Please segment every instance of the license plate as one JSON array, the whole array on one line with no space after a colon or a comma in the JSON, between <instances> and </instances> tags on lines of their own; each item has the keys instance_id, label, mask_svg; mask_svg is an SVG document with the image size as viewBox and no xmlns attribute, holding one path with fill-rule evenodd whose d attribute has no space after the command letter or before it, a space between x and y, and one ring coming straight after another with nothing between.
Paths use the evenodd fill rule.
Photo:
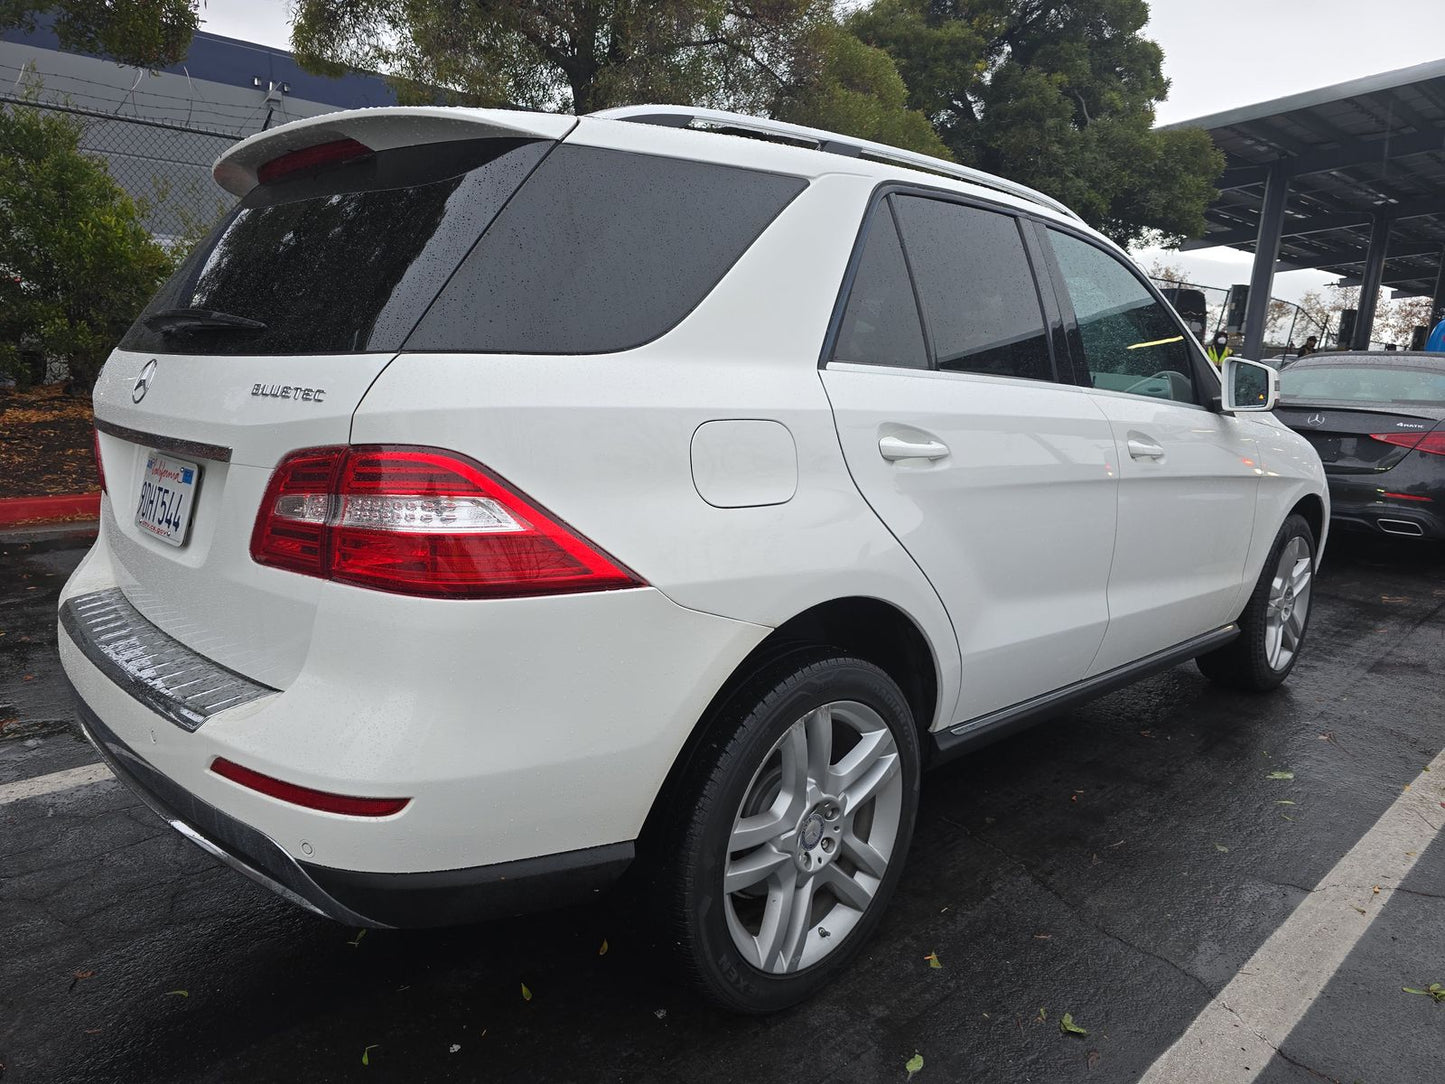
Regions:
<instances>
[{"instance_id":1,"label":"license plate","mask_svg":"<svg viewBox=\"0 0 1445 1084\"><path fill-rule=\"evenodd\" d=\"M135 520L137 527L168 544L179 548L185 544L192 513L193 502L201 470L197 464L151 451L148 457L141 485Z\"/></svg>"},{"instance_id":2,"label":"license plate","mask_svg":"<svg viewBox=\"0 0 1445 1084\"><path fill-rule=\"evenodd\" d=\"M1335 462L1339 457L1341 449L1341 442L1339 438L1314 437L1311 441L1320 457L1322 462L1331 463Z\"/></svg>"}]
</instances>

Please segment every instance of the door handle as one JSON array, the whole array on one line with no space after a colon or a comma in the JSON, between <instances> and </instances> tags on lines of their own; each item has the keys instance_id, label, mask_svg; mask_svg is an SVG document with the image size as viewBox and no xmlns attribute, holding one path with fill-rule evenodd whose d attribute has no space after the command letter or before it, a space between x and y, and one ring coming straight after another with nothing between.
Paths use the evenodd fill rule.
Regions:
<instances>
[{"instance_id":1,"label":"door handle","mask_svg":"<svg viewBox=\"0 0 1445 1084\"><path fill-rule=\"evenodd\" d=\"M879 439L879 452L885 460L892 461L919 458L931 460L941 459L949 455L948 445L936 440L908 440L895 436L885 436Z\"/></svg>"},{"instance_id":2,"label":"door handle","mask_svg":"<svg viewBox=\"0 0 1445 1084\"><path fill-rule=\"evenodd\" d=\"M1165 454L1164 448L1155 442L1141 435L1131 435L1127 440L1127 449L1130 456L1135 459L1162 459Z\"/></svg>"}]
</instances>

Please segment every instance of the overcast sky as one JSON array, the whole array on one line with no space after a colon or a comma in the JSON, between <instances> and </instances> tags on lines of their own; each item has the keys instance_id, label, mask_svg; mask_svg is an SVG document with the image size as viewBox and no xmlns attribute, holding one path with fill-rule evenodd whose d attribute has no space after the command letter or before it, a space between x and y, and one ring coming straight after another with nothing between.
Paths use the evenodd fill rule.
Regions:
<instances>
[{"instance_id":1,"label":"overcast sky","mask_svg":"<svg viewBox=\"0 0 1445 1084\"><path fill-rule=\"evenodd\" d=\"M1172 84L1168 99L1157 108L1159 122L1170 123L1437 59L1445 54L1445 0L1153 0L1146 35L1159 43L1164 51L1164 72ZM203 30L281 48L289 48L289 5L287 0L203 0L201 13ZM1202 253L1162 254L1203 284L1224 286L1247 278L1250 255L1219 248ZM1276 277L1275 295L1290 298L1335 279L1319 271L1299 271ZM1146 263L1158 253L1145 250L1139 257Z\"/></svg>"}]
</instances>

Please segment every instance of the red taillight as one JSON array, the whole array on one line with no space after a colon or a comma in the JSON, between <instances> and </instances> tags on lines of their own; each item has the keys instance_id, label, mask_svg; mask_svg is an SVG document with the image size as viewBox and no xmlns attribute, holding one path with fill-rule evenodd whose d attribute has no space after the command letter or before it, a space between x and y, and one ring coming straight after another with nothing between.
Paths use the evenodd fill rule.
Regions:
<instances>
[{"instance_id":1,"label":"red taillight","mask_svg":"<svg viewBox=\"0 0 1445 1084\"><path fill-rule=\"evenodd\" d=\"M255 771L223 758L216 758L211 765L212 772L248 788L289 803L326 812L352 816L373 817L389 816L401 811L409 802L410 798L368 798L341 795L292 784Z\"/></svg>"},{"instance_id":2,"label":"red taillight","mask_svg":"<svg viewBox=\"0 0 1445 1084\"><path fill-rule=\"evenodd\" d=\"M1426 434L1422 437L1417 433L1393 433L1371 434L1371 439L1429 454L1445 455L1445 431L1436 430Z\"/></svg>"},{"instance_id":3,"label":"red taillight","mask_svg":"<svg viewBox=\"0 0 1445 1084\"><path fill-rule=\"evenodd\" d=\"M99 432L97 428L93 428L93 449L96 469L101 492L108 492L107 488L99 439Z\"/></svg>"},{"instance_id":4,"label":"red taillight","mask_svg":"<svg viewBox=\"0 0 1445 1084\"><path fill-rule=\"evenodd\" d=\"M257 562L373 589L429 597L472 598L516 597L643 586L640 578L518 491L471 459L434 449L390 446L309 449L291 455L279 466L267 490L252 537L252 556Z\"/></svg>"},{"instance_id":5,"label":"red taillight","mask_svg":"<svg viewBox=\"0 0 1445 1084\"><path fill-rule=\"evenodd\" d=\"M354 139L343 139L300 149L280 156L261 165L257 172L258 181L262 184L269 183L300 170L334 164L368 155L374 152L369 148Z\"/></svg>"},{"instance_id":6,"label":"red taillight","mask_svg":"<svg viewBox=\"0 0 1445 1084\"><path fill-rule=\"evenodd\" d=\"M1418 502L1432 502L1432 498L1428 496L1407 494L1398 492L1380 491L1380 497L1400 500Z\"/></svg>"},{"instance_id":7,"label":"red taillight","mask_svg":"<svg viewBox=\"0 0 1445 1084\"><path fill-rule=\"evenodd\" d=\"M250 552L257 562L315 576L327 576L326 540L335 483L347 450L343 447L307 449L288 456L275 471L269 484L253 532Z\"/></svg>"}]
</instances>

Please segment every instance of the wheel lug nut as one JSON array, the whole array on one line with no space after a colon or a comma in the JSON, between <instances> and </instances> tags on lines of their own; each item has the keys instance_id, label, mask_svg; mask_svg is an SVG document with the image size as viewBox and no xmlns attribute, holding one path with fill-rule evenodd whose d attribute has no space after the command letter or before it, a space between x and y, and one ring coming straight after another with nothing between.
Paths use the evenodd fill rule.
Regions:
<instances>
[{"instance_id":1,"label":"wheel lug nut","mask_svg":"<svg viewBox=\"0 0 1445 1084\"><path fill-rule=\"evenodd\" d=\"M833 840L829 838L824 838L821 842L822 849L826 852L830 852L833 850L834 844Z\"/></svg>"}]
</instances>

